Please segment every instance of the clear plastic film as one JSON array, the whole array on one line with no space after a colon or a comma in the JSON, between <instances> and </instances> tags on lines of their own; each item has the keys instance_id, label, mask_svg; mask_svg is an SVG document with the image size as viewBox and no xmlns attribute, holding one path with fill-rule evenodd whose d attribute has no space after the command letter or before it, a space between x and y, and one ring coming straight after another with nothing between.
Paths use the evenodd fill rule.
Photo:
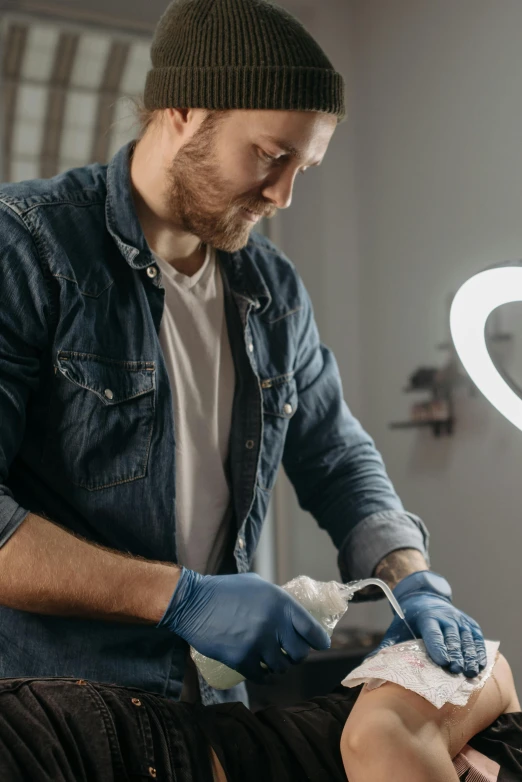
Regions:
<instances>
[{"instance_id":1,"label":"clear plastic film","mask_svg":"<svg viewBox=\"0 0 522 782\"><path fill-rule=\"evenodd\" d=\"M389 587L382 581L378 579L368 579L342 584L336 581L322 582L314 580L306 576L300 576L285 584L282 588L296 599L321 625L331 637L335 627L346 611L350 600L356 592L370 585L376 585L382 589L390 601L395 611L403 618L402 612ZM208 684L217 689L227 689L244 681L244 677L238 672L217 661L207 657L201 654L191 647L191 656L199 671Z\"/></svg>"}]
</instances>

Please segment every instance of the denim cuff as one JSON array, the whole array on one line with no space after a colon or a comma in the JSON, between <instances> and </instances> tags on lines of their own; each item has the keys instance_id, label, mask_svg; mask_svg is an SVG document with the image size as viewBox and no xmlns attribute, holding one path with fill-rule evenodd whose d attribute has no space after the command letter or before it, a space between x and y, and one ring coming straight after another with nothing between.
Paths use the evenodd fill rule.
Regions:
<instances>
[{"instance_id":1,"label":"denim cuff","mask_svg":"<svg viewBox=\"0 0 522 782\"><path fill-rule=\"evenodd\" d=\"M25 509L20 506L13 497L7 494L0 494L0 547L2 547L17 529L31 511Z\"/></svg>"},{"instance_id":2,"label":"denim cuff","mask_svg":"<svg viewBox=\"0 0 522 782\"><path fill-rule=\"evenodd\" d=\"M417 549L423 554L429 566L430 562L428 553L429 533L425 524L419 517L405 511L389 510L375 513L359 522L344 540L339 550L338 563L343 582L371 577L376 567L382 559L395 550L407 548ZM378 599L384 596L379 589L378 594L367 599Z\"/></svg>"}]
</instances>

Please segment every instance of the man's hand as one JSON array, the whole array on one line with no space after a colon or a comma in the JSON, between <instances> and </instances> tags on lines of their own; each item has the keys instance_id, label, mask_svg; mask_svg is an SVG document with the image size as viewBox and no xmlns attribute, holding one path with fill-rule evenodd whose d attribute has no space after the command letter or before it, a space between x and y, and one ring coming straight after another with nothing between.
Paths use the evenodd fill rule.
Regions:
<instances>
[{"instance_id":1,"label":"man's hand","mask_svg":"<svg viewBox=\"0 0 522 782\"><path fill-rule=\"evenodd\" d=\"M468 677L475 677L487 665L487 656L482 632L477 622L454 606L451 601L452 595L450 585L443 577L428 570L422 570L410 574L401 580L393 591L414 634L424 641L428 653L434 662L443 667L448 667L451 673L463 673ZM372 656L385 647L411 640L411 634L404 622L396 615L379 647L368 656Z\"/></svg>"},{"instance_id":2,"label":"man's hand","mask_svg":"<svg viewBox=\"0 0 522 782\"><path fill-rule=\"evenodd\" d=\"M157 626L167 628L181 637L199 652L238 671L245 677L254 681L262 681L266 673L261 662L273 673L283 673L294 663L301 662L309 653L310 647L323 650L330 646L330 638L318 622L291 596L282 589L252 573L217 576L204 576L183 567L180 578L166 612Z\"/></svg>"}]
</instances>

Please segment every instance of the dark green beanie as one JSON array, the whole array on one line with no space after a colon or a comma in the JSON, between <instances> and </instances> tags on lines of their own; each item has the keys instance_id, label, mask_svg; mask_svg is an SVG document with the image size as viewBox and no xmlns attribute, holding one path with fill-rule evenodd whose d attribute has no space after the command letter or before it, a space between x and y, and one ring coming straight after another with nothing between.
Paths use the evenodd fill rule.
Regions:
<instances>
[{"instance_id":1,"label":"dark green beanie","mask_svg":"<svg viewBox=\"0 0 522 782\"><path fill-rule=\"evenodd\" d=\"M312 111L333 114L341 121L345 116L344 82L320 47L299 21L288 12L268 0L173 0L159 20L151 48L152 68L147 75L144 97L145 108L266 109Z\"/></svg>"}]
</instances>

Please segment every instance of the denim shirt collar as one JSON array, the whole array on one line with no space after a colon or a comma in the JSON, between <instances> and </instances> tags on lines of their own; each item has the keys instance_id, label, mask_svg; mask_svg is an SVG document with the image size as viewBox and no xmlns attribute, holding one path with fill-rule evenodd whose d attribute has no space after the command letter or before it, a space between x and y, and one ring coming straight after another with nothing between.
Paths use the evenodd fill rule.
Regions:
<instances>
[{"instance_id":1,"label":"denim shirt collar","mask_svg":"<svg viewBox=\"0 0 522 782\"><path fill-rule=\"evenodd\" d=\"M114 239L120 251L127 262L133 269L141 269L151 264L150 251L137 216L133 199L130 172L130 155L135 143L131 141L120 149L114 156L108 165L107 174L106 223L108 231Z\"/></svg>"},{"instance_id":2,"label":"denim shirt collar","mask_svg":"<svg viewBox=\"0 0 522 782\"><path fill-rule=\"evenodd\" d=\"M131 267L138 270L142 269L151 264L151 253L137 216L133 199L130 171L130 156L136 142L133 140L124 145L114 156L108 165L107 174L106 223L109 232L115 241L122 255ZM227 275L231 291L238 296L247 300L254 308L257 314L262 314L271 304L271 296L264 279L255 263L251 259L252 252L255 248L255 238L251 238L247 246L241 250L233 253L218 250L218 256Z\"/></svg>"},{"instance_id":3,"label":"denim shirt collar","mask_svg":"<svg viewBox=\"0 0 522 782\"><path fill-rule=\"evenodd\" d=\"M237 297L244 299L250 304L258 315L263 314L270 305L272 297L257 266L251 259L251 255L254 240L250 239L249 243L243 250L233 253L227 253L218 249L217 254L226 275L232 293Z\"/></svg>"}]
</instances>

